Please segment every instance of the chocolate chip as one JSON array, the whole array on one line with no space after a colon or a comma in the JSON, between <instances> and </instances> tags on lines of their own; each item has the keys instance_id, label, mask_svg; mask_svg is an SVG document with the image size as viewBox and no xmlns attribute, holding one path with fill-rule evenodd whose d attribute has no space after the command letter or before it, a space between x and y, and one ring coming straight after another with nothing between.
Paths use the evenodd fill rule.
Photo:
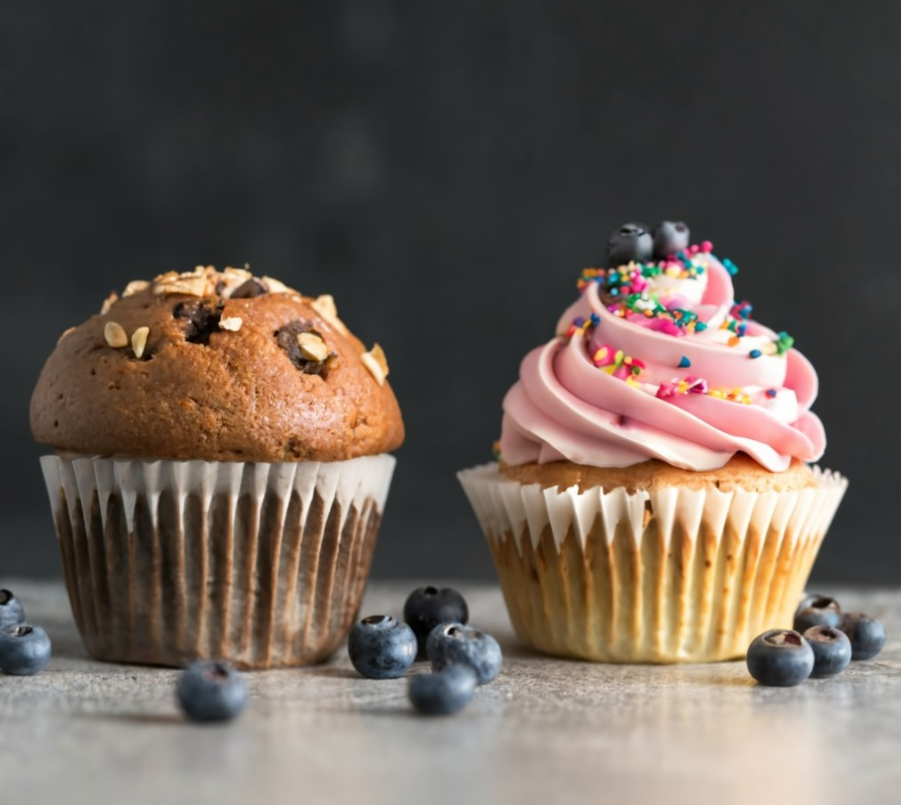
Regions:
<instances>
[{"instance_id":1,"label":"chocolate chip","mask_svg":"<svg viewBox=\"0 0 901 805\"><path fill-rule=\"evenodd\" d=\"M322 334L314 329L311 322L304 320L295 320L285 325L275 332L275 336L278 346L286 352L293 365L305 373L319 375L326 379L332 361L336 356L336 352L330 352L327 358L322 361L309 360L302 353L297 340L298 333L313 333L321 338Z\"/></svg>"},{"instance_id":2,"label":"chocolate chip","mask_svg":"<svg viewBox=\"0 0 901 805\"><path fill-rule=\"evenodd\" d=\"M298 460L303 458L304 456L303 444L299 438L295 436L291 436L286 442L283 449L284 456L286 460Z\"/></svg>"},{"instance_id":3,"label":"chocolate chip","mask_svg":"<svg viewBox=\"0 0 901 805\"><path fill-rule=\"evenodd\" d=\"M185 338L187 342L205 345L209 344L211 334L218 331L223 308L222 304L212 305L204 302L184 301L178 303L173 309L173 316L178 319L182 319L186 322L185 331Z\"/></svg>"},{"instance_id":4,"label":"chocolate chip","mask_svg":"<svg viewBox=\"0 0 901 805\"><path fill-rule=\"evenodd\" d=\"M254 298L268 293L268 288L265 284L256 278L252 278L239 285L232 293L230 298L234 299L249 298Z\"/></svg>"}]
</instances>

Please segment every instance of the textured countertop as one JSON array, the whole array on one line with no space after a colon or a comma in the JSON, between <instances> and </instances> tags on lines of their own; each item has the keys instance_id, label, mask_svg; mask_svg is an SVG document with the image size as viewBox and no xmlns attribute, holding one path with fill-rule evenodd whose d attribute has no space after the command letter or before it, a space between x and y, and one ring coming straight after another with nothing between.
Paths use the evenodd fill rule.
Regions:
<instances>
[{"instance_id":1,"label":"textured countertop","mask_svg":"<svg viewBox=\"0 0 901 805\"><path fill-rule=\"evenodd\" d=\"M855 664L837 679L809 681L794 690L757 687L741 663L688 666L608 666L556 660L535 655L517 643L497 589L462 585L475 623L498 636L506 652L505 670L496 682L480 690L469 709L452 718L428 719L414 716L407 705L405 680L371 681L357 677L343 651L327 664L312 668L248 674L251 702L241 719L226 726L197 726L184 722L173 699L175 671L105 664L90 660L79 643L62 585L4 580L0 584L16 590L32 622L44 625L54 642L54 658L44 673L32 678L0 677L0 803L178 804L183 803L422 803L689 802L814 804L897 801L901 783L901 592L832 591L848 609L862 609L885 620L890 644L876 660ZM399 611L413 582L371 584L363 612Z\"/></svg>"}]
</instances>

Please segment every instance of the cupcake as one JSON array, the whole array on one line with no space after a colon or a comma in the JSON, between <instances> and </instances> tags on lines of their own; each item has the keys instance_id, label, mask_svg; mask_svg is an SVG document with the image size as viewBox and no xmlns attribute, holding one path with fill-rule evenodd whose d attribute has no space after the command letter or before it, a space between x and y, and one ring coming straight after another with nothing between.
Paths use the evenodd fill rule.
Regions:
<instances>
[{"instance_id":1,"label":"cupcake","mask_svg":"<svg viewBox=\"0 0 901 805\"><path fill-rule=\"evenodd\" d=\"M714 256L710 241L690 246L688 229L682 222L663 222L651 232L642 224L625 225L610 237L608 268L585 269L578 283L580 297L560 318L556 338L530 352L522 362L518 381L505 396L498 462L463 471L458 475L488 540L513 624L523 642L550 654L607 662L702 662L742 657L752 637L766 628L788 627L821 543L848 483L841 476L814 466L826 447L823 426L810 409L817 393L817 375L786 332L774 332L752 318L752 305L734 298L735 264Z\"/></svg>"},{"instance_id":2,"label":"cupcake","mask_svg":"<svg viewBox=\"0 0 901 805\"><path fill-rule=\"evenodd\" d=\"M194 272L163 274L150 282L136 281L105 301L100 313L64 333L42 370L30 405L34 438L54 451L41 459L73 614L90 654L103 660L177 666L198 658L224 658L245 669L297 665L324 659L341 643L355 618L365 583L395 461L388 453L402 444L404 432L399 406L387 381L388 365L378 344L369 350L343 325L331 296L307 297L268 277L254 277L247 269L199 267Z\"/></svg>"}]
</instances>

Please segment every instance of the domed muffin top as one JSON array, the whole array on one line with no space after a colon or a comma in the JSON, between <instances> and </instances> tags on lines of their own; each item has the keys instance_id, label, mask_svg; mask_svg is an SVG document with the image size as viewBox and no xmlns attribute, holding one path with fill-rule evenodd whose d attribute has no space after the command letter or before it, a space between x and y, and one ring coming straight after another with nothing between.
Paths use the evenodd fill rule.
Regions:
<instances>
[{"instance_id":1,"label":"domed muffin top","mask_svg":"<svg viewBox=\"0 0 901 805\"><path fill-rule=\"evenodd\" d=\"M385 378L389 371L384 353L377 344L368 350L340 321L332 296L307 297L269 277L255 277L246 269L199 267L194 272L162 274L150 282L132 281L120 296L112 293L97 316L65 332L43 368L31 401L31 427L36 440L59 450L86 454L184 460L251 461L336 461L391 451L403 443L404 427L396 399Z\"/></svg>"}]
</instances>

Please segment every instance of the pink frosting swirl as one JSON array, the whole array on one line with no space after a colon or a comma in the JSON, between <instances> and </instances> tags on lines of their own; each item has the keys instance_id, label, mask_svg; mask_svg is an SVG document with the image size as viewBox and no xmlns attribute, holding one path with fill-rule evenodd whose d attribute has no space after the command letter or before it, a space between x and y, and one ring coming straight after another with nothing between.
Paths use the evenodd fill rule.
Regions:
<instances>
[{"instance_id":1,"label":"pink frosting swirl","mask_svg":"<svg viewBox=\"0 0 901 805\"><path fill-rule=\"evenodd\" d=\"M598 284L592 282L562 318L557 332L565 332L574 318L595 316L596 326L567 337L558 337L529 353L521 363L519 380L506 395L500 448L503 460L510 465L560 460L600 467L621 467L656 458L678 467L698 471L720 468L737 452L745 453L773 472L786 470L793 458L815 462L825 450L825 434L820 420L809 409L817 394L817 374L805 357L793 348L778 354L771 346L779 336L756 322L748 321L744 337L729 345L730 332L722 328L735 304L731 276L713 255L702 255L707 281L697 305L675 288L671 297L679 307L692 310L708 327L702 332L672 334L661 329L659 320L636 314L617 316L600 298ZM614 375L597 367L595 357L603 346L640 360L640 374L634 377L623 370Z\"/></svg>"}]
</instances>

